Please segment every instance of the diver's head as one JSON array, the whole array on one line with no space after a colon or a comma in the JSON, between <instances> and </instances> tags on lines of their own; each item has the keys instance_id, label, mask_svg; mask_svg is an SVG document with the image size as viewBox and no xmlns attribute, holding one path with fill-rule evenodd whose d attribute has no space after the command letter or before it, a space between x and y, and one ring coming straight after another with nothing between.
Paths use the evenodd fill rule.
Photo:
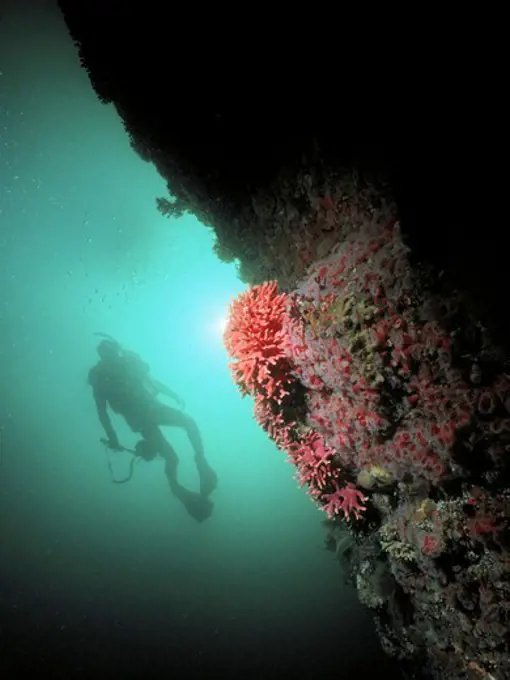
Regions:
<instances>
[{"instance_id":1,"label":"diver's head","mask_svg":"<svg viewBox=\"0 0 510 680\"><path fill-rule=\"evenodd\" d=\"M101 360L106 362L115 360L119 358L120 354L120 346L115 341L109 340L102 340L97 347L97 351Z\"/></svg>"}]
</instances>

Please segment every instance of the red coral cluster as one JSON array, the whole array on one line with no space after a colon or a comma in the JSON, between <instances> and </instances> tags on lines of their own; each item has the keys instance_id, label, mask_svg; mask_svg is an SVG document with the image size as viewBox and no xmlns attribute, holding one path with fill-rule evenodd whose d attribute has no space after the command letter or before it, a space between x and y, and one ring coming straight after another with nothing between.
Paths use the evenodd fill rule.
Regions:
<instances>
[{"instance_id":1,"label":"red coral cluster","mask_svg":"<svg viewBox=\"0 0 510 680\"><path fill-rule=\"evenodd\" d=\"M285 333L283 326L290 300L288 296L279 292L276 283L270 282L250 288L231 304L229 320L224 339L226 348L233 360L230 365L234 380L244 394L251 394L255 400L255 416L258 423L264 428L279 447L286 451L291 461L297 467L297 477L301 485L307 485L311 496L320 503L329 516L343 512L347 519L352 513L357 518L364 509L363 502L367 499L352 484L340 485L340 470L331 464L335 450L326 445L322 436L311 428L300 428L296 422L285 417L281 408L283 403L290 394L289 390L297 381L293 374L291 363L285 351Z\"/></svg>"},{"instance_id":2,"label":"red coral cluster","mask_svg":"<svg viewBox=\"0 0 510 680\"><path fill-rule=\"evenodd\" d=\"M485 411L492 406L486 394L479 398L452 365L451 338L426 311L426 299L420 299L397 224L374 224L368 232L359 231L345 238L328 256L313 266L297 290L289 295L279 291L275 281L250 288L232 303L224 342L231 357L232 376L243 392L255 398L255 417L281 449L285 450L298 471L298 480L329 514L359 515L366 498L349 483L362 469L379 467L391 481L422 477L435 484L455 473L452 451L460 428L471 423L474 402L482 400ZM306 401L298 414L293 407L298 386Z\"/></svg>"},{"instance_id":3,"label":"red coral cluster","mask_svg":"<svg viewBox=\"0 0 510 680\"><path fill-rule=\"evenodd\" d=\"M295 375L308 389L308 424L322 434L328 446L336 450L345 468L358 470L368 464L382 466L397 479L409 474L436 481L449 472L452 446L458 429L469 422L472 410L472 392L452 366L450 353L451 339L434 321L420 319L419 303L413 300L413 281L410 275L406 252L396 226L379 230L379 235L347 239L327 258L315 265L292 299L293 303L285 319L285 348L295 368Z\"/></svg>"},{"instance_id":4,"label":"red coral cluster","mask_svg":"<svg viewBox=\"0 0 510 680\"><path fill-rule=\"evenodd\" d=\"M287 301L287 295L278 292L277 282L266 282L259 286L251 287L231 303L228 322L224 337L224 342L230 356L234 359L230 365L234 380L245 394L259 395L265 399L273 400L279 405L288 393L288 386L293 379L288 368L283 342L283 322Z\"/></svg>"}]
</instances>

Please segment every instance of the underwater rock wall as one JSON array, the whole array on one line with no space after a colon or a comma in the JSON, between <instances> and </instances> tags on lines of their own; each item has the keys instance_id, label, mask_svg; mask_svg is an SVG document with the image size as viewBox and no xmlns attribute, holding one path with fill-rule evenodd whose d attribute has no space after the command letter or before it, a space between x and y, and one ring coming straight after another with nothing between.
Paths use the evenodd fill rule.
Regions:
<instances>
[{"instance_id":1,"label":"underwater rock wall","mask_svg":"<svg viewBox=\"0 0 510 680\"><path fill-rule=\"evenodd\" d=\"M441 281L424 266L412 265L396 219L376 209L370 210L363 192L346 199L343 190L321 198L330 227L339 240L326 256L311 263L295 290L284 292L273 282L250 288L233 303L224 340L232 358L232 375L243 393L254 396L256 419L295 465L297 480L326 513L327 544L349 573L362 603L373 609L383 648L391 655L434 678L507 678L510 674L508 617L510 588L509 476L510 432L510 379L508 363L459 292L443 289ZM308 240L298 245L310 251L316 243L313 229Z\"/></svg>"}]
</instances>

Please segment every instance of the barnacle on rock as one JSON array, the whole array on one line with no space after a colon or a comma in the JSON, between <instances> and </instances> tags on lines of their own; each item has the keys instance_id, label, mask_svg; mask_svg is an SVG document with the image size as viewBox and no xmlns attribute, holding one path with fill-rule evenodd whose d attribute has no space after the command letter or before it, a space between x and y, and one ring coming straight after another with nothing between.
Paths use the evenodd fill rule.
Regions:
<instances>
[{"instance_id":1,"label":"barnacle on rock","mask_svg":"<svg viewBox=\"0 0 510 680\"><path fill-rule=\"evenodd\" d=\"M361 469L358 474L357 481L358 485L369 490L376 488L386 487L393 484L394 480L390 472L382 467L377 465L370 465Z\"/></svg>"},{"instance_id":2,"label":"barnacle on rock","mask_svg":"<svg viewBox=\"0 0 510 680\"><path fill-rule=\"evenodd\" d=\"M415 521L419 523L433 516L436 511L437 507L435 502L429 498L425 498L421 503L416 511L415 516Z\"/></svg>"}]
</instances>

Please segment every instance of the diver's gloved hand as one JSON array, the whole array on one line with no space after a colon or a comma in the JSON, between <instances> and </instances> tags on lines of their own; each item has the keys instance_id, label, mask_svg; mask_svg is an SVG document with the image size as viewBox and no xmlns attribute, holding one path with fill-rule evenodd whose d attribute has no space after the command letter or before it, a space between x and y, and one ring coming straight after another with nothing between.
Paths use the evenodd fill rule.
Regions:
<instances>
[{"instance_id":1,"label":"diver's gloved hand","mask_svg":"<svg viewBox=\"0 0 510 680\"><path fill-rule=\"evenodd\" d=\"M117 438L112 439L101 439L101 442L111 450L116 451L121 451L124 449L123 448L120 444Z\"/></svg>"}]
</instances>

